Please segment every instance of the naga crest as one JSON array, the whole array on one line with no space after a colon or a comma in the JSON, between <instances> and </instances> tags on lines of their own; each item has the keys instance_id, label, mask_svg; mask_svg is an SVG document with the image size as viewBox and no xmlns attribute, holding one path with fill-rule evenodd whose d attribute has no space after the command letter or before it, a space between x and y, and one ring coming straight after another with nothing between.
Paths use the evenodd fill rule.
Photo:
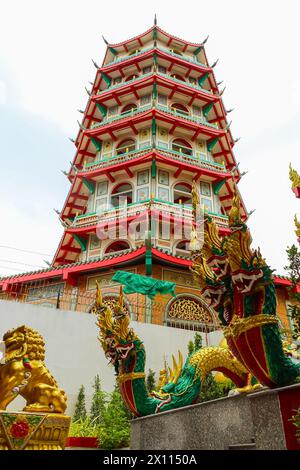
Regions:
<instances>
[{"instance_id":1,"label":"naga crest","mask_svg":"<svg viewBox=\"0 0 300 470\"><path fill-rule=\"evenodd\" d=\"M123 310L123 294L122 287L120 287L120 291L119 298L113 313L110 307L106 305L103 301L101 290L97 281L96 280L97 289L96 298L96 302L92 310L92 313L96 314L98 318L97 325L100 330L100 335L99 340L106 356L115 367L118 370L119 361L126 359L130 351L136 347L136 343L139 342L139 339L131 328L129 328L130 319L128 314Z\"/></svg>"}]
</instances>

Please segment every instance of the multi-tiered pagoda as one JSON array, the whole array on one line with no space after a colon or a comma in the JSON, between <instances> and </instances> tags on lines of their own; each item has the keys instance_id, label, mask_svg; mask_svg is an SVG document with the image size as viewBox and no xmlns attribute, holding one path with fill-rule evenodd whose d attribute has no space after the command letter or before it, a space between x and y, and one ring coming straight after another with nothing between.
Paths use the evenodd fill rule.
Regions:
<instances>
[{"instance_id":1,"label":"multi-tiered pagoda","mask_svg":"<svg viewBox=\"0 0 300 470\"><path fill-rule=\"evenodd\" d=\"M76 152L68 175L70 189L60 215L64 231L51 268L0 280L3 296L22 296L28 301L56 306L58 297L61 306L67 309L88 310L88 302L84 301L90 293L92 302L96 279L100 282L108 302L114 302L118 287L111 279L116 270L123 270L175 283L177 296L163 301L159 296L154 304L137 295L129 295L126 299L128 310L134 319L177 327L200 329L204 323L209 330L215 326L214 313L204 303L189 271L190 262L189 235L192 225L192 190L193 184L199 193L201 206L218 224L221 234L228 231L227 216L230 209L234 186L240 181L240 175L233 152L235 141L232 136L227 111L222 100L222 94L214 74L214 65L207 60L204 43L195 44L177 38L163 31L155 24L151 29L136 37L117 44L108 44L102 67L95 64L96 74L81 120L75 142ZM285 327L289 327L285 307L287 279L277 277L276 281L280 315ZM242 219L247 220L247 211L242 204Z\"/></svg>"}]
</instances>

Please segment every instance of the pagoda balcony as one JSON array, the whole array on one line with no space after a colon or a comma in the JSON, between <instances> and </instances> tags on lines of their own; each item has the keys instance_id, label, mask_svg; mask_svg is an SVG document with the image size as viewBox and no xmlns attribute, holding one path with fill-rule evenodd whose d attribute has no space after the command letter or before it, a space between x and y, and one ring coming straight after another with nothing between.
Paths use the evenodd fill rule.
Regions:
<instances>
[{"instance_id":1,"label":"pagoda balcony","mask_svg":"<svg viewBox=\"0 0 300 470\"><path fill-rule=\"evenodd\" d=\"M123 81L114 85L112 85L108 88L104 90L99 90L95 95L101 95L99 94L107 93L111 90L113 90L123 87L121 86L126 86L152 76L157 76L168 79L175 83L177 83L184 87L188 87L194 90L198 90L199 92L203 92L212 96L215 96L213 92L202 87L200 85L191 83L187 81L183 81L176 78L171 75L172 74L163 73L159 71L152 71L145 74L140 75L127 81Z\"/></svg>"},{"instance_id":2,"label":"pagoda balcony","mask_svg":"<svg viewBox=\"0 0 300 470\"><path fill-rule=\"evenodd\" d=\"M123 154L113 156L109 158L105 158L84 164L83 169L77 172L87 177L87 173L92 175L95 171L135 160L144 155L156 153L167 157L175 161L198 167L198 168L219 173L223 173L227 172L225 164L199 158L193 153L189 155L175 150L158 146L155 147L151 146L147 146L142 148L123 153Z\"/></svg>"},{"instance_id":3,"label":"pagoda balcony","mask_svg":"<svg viewBox=\"0 0 300 470\"><path fill-rule=\"evenodd\" d=\"M192 116L178 110L154 102L147 105L141 106L117 115L103 119L100 123L95 123L90 126L90 130L97 129L107 125L108 124L125 119L129 117L133 117L143 113L150 110L157 110L180 119L184 121L192 122L215 130L222 131L222 129L219 129L218 125L209 122L201 116Z\"/></svg>"},{"instance_id":4,"label":"pagoda balcony","mask_svg":"<svg viewBox=\"0 0 300 470\"><path fill-rule=\"evenodd\" d=\"M120 63L139 56L142 56L147 53L151 51L155 52L156 51L160 51L167 55L171 57L173 57L201 66L201 67L210 68L207 64L198 61L196 57L192 57L188 56L183 53L182 55L176 53L166 48L159 46L147 48L130 55L131 56L116 57L110 62L106 64L102 67L103 69L117 63Z\"/></svg>"},{"instance_id":5,"label":"pagoda balcony","mask_svg":"<svg viewBox=\"0 0 300 470\"><path fill-rule=\"evenodd\" d=\"M156 198L148 199L141 202L135 202L124 206L107 209L97 213L95 212L76 216L72 224L67 229L68 233L76 232L81 229L89 231L91 227L95 227L98 225L117 224L117 221L133 220L135 217L145 213L160 217L166 216L176 221L176 220L183 221L183 220L192 222L193 218L192 207L187 205L179 204L161 200ZM224 215L212 212L208 212L208 214L215 222L219 226L223 228L228 228L228 217Z\"/></svg>"}]
</instances>

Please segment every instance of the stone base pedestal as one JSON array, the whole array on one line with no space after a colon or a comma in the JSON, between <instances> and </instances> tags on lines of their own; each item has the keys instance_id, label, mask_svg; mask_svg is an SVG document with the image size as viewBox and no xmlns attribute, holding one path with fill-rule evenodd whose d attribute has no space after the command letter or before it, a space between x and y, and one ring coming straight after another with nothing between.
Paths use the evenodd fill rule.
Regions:
<instances>
[{"instance_id":1,"label":"stone base pedestal","mask_svg":"<svg viewBox=\"0 0 300 470\"><path fill-rule=\"evenodd\" d=\"M68 434L71 418L67 416L58 414L18 412L12 412L0 411L0 450L64 450L65 444Z\"/></svg>"},{"instance_id":2,"label":"stone base pedestal","mask_svg":"<svg viewBox=\"0 0 300 470\"><path fill-rule=\"evenodd\" d=\"M242 449L279 450L283 449L300 450L300 445L296 437L296 428L290 420L300 405L300 384L273 390L268 389L246 395L240 395L224 398L132 420L131 425L131 449L154 450L191 450L195 449L202 450Z\"/></svg>"}]
</instances>

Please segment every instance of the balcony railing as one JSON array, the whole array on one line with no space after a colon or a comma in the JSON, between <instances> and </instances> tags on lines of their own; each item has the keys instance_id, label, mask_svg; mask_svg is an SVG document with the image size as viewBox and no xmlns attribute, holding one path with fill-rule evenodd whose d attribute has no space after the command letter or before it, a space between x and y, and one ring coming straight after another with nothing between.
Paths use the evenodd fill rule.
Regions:
<instances>
[{"instance_id":1,"label":"balcony railing","mask_svg":"<svg viewBox=\"0 0 300 470\"><path fill-rule=\"evenodd\" d=\"M204 67L208 68L208 65L200 62L197 60L196 56L192 57L187 56L183 54L181 55L160 46L157 46L157 49L162 51L168 54L169 55L185 60L192 63L200 65Z\"/></svg>"},{"instance_id":2,"label":"balcony railing","mask_svg":"<svg viewBox=\"0 0 300 470\"><path fill-rule=\"evenodd\" d=\"M194 155L188 155L182 152L174 151L176 150L156 146L156 150L160 153L178 161L194 165L204 169L207 169L220 172L225 172L226 168L224 164L199 158ZM112 165L113 164L119 164L139 157L147 153L151 150L155 150L155 148L151 145L138 149L137 149L107 158L107 157L92 162L86 163L81 171L88 172L100 168L104 168Z\"/></svg>"},{"instance_id":3,"label":"balcony railing","mask_svg":"<svg viewBox=\"0 0 300 470\"><path fill-rule=\"evenodd\" d=\"M213 92L210 91L203 88L199 85L184 81L178 79L169 74L157 71L156 72L152 71L145 74L140 75L127 81L123 81L111 86L108 88L104 90L100 90L96 93L99 94L121 87L134 82L138 80L146 78L154 74L157 74L158 76L165 77L175 82L201 91L207 93L213 96Z\"/></svg>"},{"instance_id":4,"label":"balcony railing","mask_svg":"<svg viewBox=\"0 0 300 470\"><path fill-rule=\"evenodd\" d=\"M183 54L181 55L160 46L158 46L155 48L171 56L176 57L201 66L204 67L208 68L208 65L200 62L197 60L196 56L192 57ZM156 50L152 47L142 50L137 52L133 54L121 57L116 57L110 62L108 63L103 67L110 66L113 64L122 62L132 58L132 57L136 57L152 50L154 51Z\"/></svg>"},{"instance_id":5,"label":"balcony railing","mask_svg":"<svg viewBox=\"0 0 300 470\"><path fill-rule=\"evenodd\" d=\"M109 223L109 222L127 218L144 212L149 209L177 217L190 220L193 218L191 206L161 200L157 198L147 199L141 202L136 202L120 207L105 209L101 211L87 214L79 215L75 218L71 227L69 228L79 228L94 225L96 225L101 222ZM228 217L221 214L211 212L207 212L217 224L223 226L227 226Z\"/></svg>"},{"instance_id":6,"label":"balcony railing","mask_svg":"<svg viewBox=\"0 0 300 470\"><path fill-rule=\"evenodd\" d=\"M200 116L192 116L183 112L156 103L153 99L152 103L142 106L138 107L115 116L105 118L104 120L99 123L95 123L91 125L90 129L98 128L112 122L118 121L131 116L135 116L151 109L157 109L168 114L170 114L192 122L216 129L218 129L217 125L209 122Z\"/></svg>"}]
</instances>

